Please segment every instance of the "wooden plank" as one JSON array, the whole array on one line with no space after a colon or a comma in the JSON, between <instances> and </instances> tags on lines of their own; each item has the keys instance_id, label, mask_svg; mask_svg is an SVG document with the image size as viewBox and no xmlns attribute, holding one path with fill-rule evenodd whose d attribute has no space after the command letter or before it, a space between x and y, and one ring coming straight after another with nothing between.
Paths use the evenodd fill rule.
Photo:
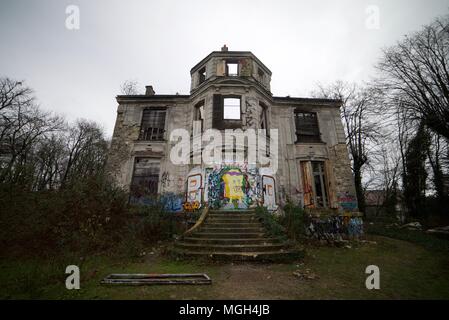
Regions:
<instances>
[{"instance_id":1,"label":"wooden plank","mask_svg":"<svg viewBox=\"0 0 449 320\"><path fill-rule=\"evenodd\" d=\"M176 284L197 285L202 285L211 284L211 280L207 274L111 274L102 280L100 284L123 285L172 285Z\"/></svg>"}]
</instances>

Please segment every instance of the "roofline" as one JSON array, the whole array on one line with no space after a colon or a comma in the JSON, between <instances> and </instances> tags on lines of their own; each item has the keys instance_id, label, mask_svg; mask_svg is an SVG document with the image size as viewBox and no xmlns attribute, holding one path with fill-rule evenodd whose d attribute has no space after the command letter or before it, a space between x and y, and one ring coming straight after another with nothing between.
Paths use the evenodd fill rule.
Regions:
<instances>
[{"instance_id":1,"label":"roofline","mask_svg":"<svg viewBox=\"0 0 449 320\"><path fill-rule=\"evenodd\" d=\"M213 51L199 62L193 67L191 68L190 72L191 74L195 72L197 70L208 60L213 56L218 56L216 57L224 56L222 57L234 56L238 57L239 56L250 56L268 72L271 77L272 73L270 69L265 65L250 51Z\"/></svg>"},{"instance_id":2,"label":"roofline","mask_svg":"<svg viewBox=\"0 0 449 320\"><path fill-rule=\"evenodd\" d=\"M190 99L190 95L183 95L177 94L173 95L167 94L157 94L153 95L118 95L116 96L116 100L119 104L120 102L139 101L147 101L149 100L156 101L160 100L165 101L188 100Z\"/></svg>"},{"instance_id":3,"label":"roofline","mask_svg":"<svg viewBox=\"0 0 449 320\"><path fill-rule=\"evenodd\" d=\"M195 92L194 94L184 95L176 94L172 95L168 94L142 95L117 95L116 99L118 103L123 102L140 101L138 102L151 101L186 101L191 100L192 97L196 95ZM332 106L339 107L342 105L342 101L337 99L312 98L294 97L284 97L274 96L269 98L275 103L289 103L312 104L327 104Z\"/></svg>"},{"instance_id":4,"label":"roofline","mask_svg":"<svg viewBox=\"0 0 449 320\"><path fill-rule=\"evenodd\" d=\"M296 103L302 103L323 104L330 104L339 107L342 105L342 100L338 99L315 98L292 97L287 97L273 96L273 101L275 102Z\"/></svg>"}]
</instances>

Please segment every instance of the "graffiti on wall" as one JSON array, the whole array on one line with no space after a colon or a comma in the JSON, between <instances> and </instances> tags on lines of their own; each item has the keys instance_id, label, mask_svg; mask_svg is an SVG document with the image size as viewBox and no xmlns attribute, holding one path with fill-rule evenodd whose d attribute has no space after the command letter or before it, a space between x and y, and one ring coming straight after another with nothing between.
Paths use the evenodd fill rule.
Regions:
<instances>
[{"instance_id":1,"label":"graffiti on wall","mask_svg":"<svg viewBox=\"0 0 449 320\"><path fill-rule=\"evenodd\" d=\"M201 204L197 201L193 201L193 202L186 201L183 205L184 211L189 212L193 212L199 209Z\"/></svg>"},{"instance_id":2,"label":"graffiti on wall","mask_svg":"<svg viewBox=\"0 0 449 320\"><path fill-rule=\"evenodd\" d=\"M258 181L258 169L254 168L248 169L247 166L226 166L217 166L206 171L207 197L209 204L212 208L233 209L245 209L257 204L260 193L257 189L260 189L260 185Z\"/></svg>"},{"instance_id":3,"label":"graffiti on wall","mask_svg":"<svg viewBox=\"0 0 449 320\"><path fill-rule=\"evenodd\" d=\"M340 206L343 211L355 211L357 208L357 202L356 197L346 192L347 193L338 194L338 195L337 199Z\"/></svg>"},{"instance_id":4,"label":"graffiti on wall","mask_svg":"<svg viewBox=\"0 0 449 320\"><path fill-rule=\"evenodd\" d=\"M201 207L202 195L202 175L198 173L187 176L187 184L186 201L184 204L184 211L195 211Z\"/></svg>"},{"instance_id":5,"label":"graffiti on wall","mask_svg":"<svg viewBox=\"0 0 449 320\"><path fill-rule=\"evenodd\" d=\"M183 198L184 198L182 194L177 194L170 192L168 192L161 195L160 201L163 206L164 210L168 211L169 212L177 212L182 211L183 207Z\"/></svg>"},{"instance_id":6,"label":"graffiti on wall","mask_svg":"<svg viewBox=\"0 0 449 320\"><path fill-rule=\"evenodd\" d=\"M319 240L325 240L329 242L342 240L344 238L357 239L364 235L363 222L361 217L339 216L331 216L326 218L310 217L309 218L306 224L306 232L309 237Z\"/></svg>"},{"instance_id":7,"label":"graffiti on wall","mask_svg":"<svg viewBox=\"0 0 449 320\"><path fill-rule=\"evenodd\" d=\"M273 210L276 209L275 188L275 181L273 177L264 175L263 177L262 175L263 195L263 205L269 209L269 210Z\"/></svg>"}]
</instances>

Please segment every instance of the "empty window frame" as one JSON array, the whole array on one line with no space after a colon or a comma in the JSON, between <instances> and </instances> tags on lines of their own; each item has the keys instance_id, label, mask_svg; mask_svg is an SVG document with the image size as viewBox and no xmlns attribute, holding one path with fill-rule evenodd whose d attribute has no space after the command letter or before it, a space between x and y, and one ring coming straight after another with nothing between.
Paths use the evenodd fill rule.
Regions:
<instances>
[{"instance_id":1,"label":"empty window frame","mask_svg":"<svg viewBox=\"0 0 449 320\"><path fill-rule=\"evenodd\" d=\"M241 116L241 99L236 97L224 97L223 100L223 119L226 120L240 120Z\"/></svg>"},{"instance_id":2,"label":"empty window frame","mask_svg":"<svg viewBox=\"0 0 449 320\"><path fill-rule=\"evenodd\" d=\"M312 161L312 172L313 176L315 201L317 207L328 207L328 203L327 188L325 173L324 162L316 161Z\"/></svg>"},{"instance_id":3,"label":"empty window frame","mask_svg":"<svg viewBox=\"0 0 449 320\"><path fill-rule=\"evenodd\" d=\"M159 141L164 140L165 124L166 113L166 109L148 108L143 110L141 126L140 135L139 140L154 141Z\"/></svg>"},{"instance_id":4,"label":"empty window frame","mask_svg":"<svg viewBox=\"0 0 449 320\"><path fill-rule=\"evenodd\" d=\"M295 110L295 116L296 138L296 142L311 143L317 142L321 142L320 132L319 129L317 115L315 112L306 112L298 110Z\"/></svg>"},{"instance_id":5,"label":"empty window frame","mask_svg":"<svg viewBox=\"0 0 449 320\"><path fill-rule=\"evenodd\" d=\"M131 186L131 194L133 198L140 198L144 196L153 195L157 195L158 191L159 178L160 164L159 160L151 158L139 157L135 159L134 168Z\"/></svg>"},{"instance_id":6,"label":"empty window frame","mask_svg":"<svg viewBox=\"0 0 449 320\"><path fill-rule=\"evenodd\" d=\"M227 61L226 64L226 72L227 76L238 76L239 66L238 62L234 61Z\"/></svg>"},{"instance_id":7,"label":"empty window frame","mask_svg":"<svg viewBox=\"0 0 449 320\"><path fill-rule=\"evenodd\" d=\"M258 70L257 68L258 72L259 80L262 81L263 81L265 74L263 70L259 67L258 66Z\"/></svg>"},{"instance_id":8,"label":"empty window frame","mask_svg":"<svg viewBox=\"0 0 449 320\"><path fill-rule=\"evenodd\" d=\"M260 118L260 129L261 129L265 130L267 135L268 135L268 131L267 114L267 106L260 102L259 105L261 109Z\"/></svg>"},{"instance_id":9,"label":"empty window frame","mask_svg":"<svg viewBox=\"0 0 449 320\"><path fill-rule=\"evenodd\" d=\"M203 67L198 71L199 77L199 84L203 83L206 79L206 68L205 66Z\"/></svg>"},{"instance_id":10,"label":"empty window frame","mask_svg":"<svg viewBox=\"0 0 449 320\"><path fill-rule=\"evenodd\" d=\"M203 133L204 129L204 101L202 101L195 105L195 108L194 113L195 111L194 117L194 121L198 121L197 122L199 125L198 129L197 127L196 129ZM195 125L194 127L194 131L195 131Z\"/></svg>"},{"instance_id":11,"label":"empty window frame","mask_svg":"<svg viewBox=\"0 0 449 320\"><path fill-rule=\"evenodd\" d=\"M306 207L314 208L327 207L329 206L328 195L327 183L327 179L325 171L325 166L324 162L320 161L301 161L300 163L303 187L304 205Z\"/></svg>"},{"instance_id":12,"label":"empty window frame","mask_svg":"<svg viewBox=\"0 0 449 320\"><path fill-rule=\"evenodd\" d=\"M264 130L267 138L266 143L266 156L270 156L270 136L268 128L267 109L266 105L265 105L261 102L260 101L259 105L261 109L260 120L260 129Z\"/></svg>"}]
</instances>

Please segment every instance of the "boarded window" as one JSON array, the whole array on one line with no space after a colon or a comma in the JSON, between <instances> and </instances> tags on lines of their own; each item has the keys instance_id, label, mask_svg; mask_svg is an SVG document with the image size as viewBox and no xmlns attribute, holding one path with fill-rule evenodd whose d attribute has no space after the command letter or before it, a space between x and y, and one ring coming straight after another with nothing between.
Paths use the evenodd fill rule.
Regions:
<instances>
[{"instance_id":1,"label":"boarded window","mask_svg":"<svg viewBox=\"0 0 449 320\"><path fill-rule=\"evenodd\" d=\"M149 195L157 195L158 191L160 165L159 161L151 158L136 158L135 160L133 176L131 186L131 193L133 197L138 198Z\"/></svg>"},{"instance_id":2,"label":"boarded window","mask_svg":"<svg viewBox=\"0 0 449 320\"><path fill-rule=\"evenodd\" d=\"M143 110L141 128L139 140L144 140L155 141L164 139L165 125L166 110L164 109L147 108Z\"/></svg>"},{"instance_id":3,"label":"boarded window","mask_svg":"<svg viewBox=\"0 0 449 320\"><path fill-rule=\"evenodd\" d=\"M296 110L295 113L296 138L296 142L302 142L306 143L311 142L321 142L320 134L318 125L317 114L313 112L305 112Z\"/></svg>"}]
</instances>

